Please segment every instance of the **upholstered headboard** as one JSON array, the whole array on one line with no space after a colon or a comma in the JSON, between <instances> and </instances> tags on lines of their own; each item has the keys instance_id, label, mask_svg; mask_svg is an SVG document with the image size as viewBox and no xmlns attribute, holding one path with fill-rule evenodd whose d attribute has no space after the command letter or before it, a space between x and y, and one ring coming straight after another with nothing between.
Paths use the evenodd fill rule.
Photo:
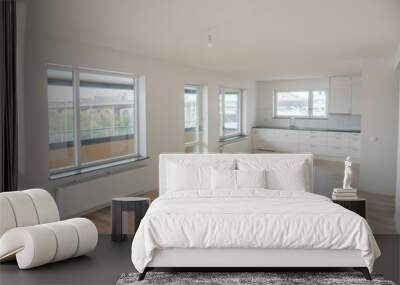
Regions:
<instances>
[{"instance_id":1,"label":"upholstered headboard","mask_svg":"<svg viewBox=\"0 0 400 285\"><path fill-rule=\"evenodd\" d=\"M217 153L219 154L160 154L159 161L159 195L165 194L168 190L168 164L172 162L189 161L198 162L202 164L224 162L231 160L233 165L238 159L253 159L257 160L260 159L267 160L271 159L271 161L282 160L304 161L308 167L307 175L308 185L308 189L305 191L313 192L314 171L313 164L313 154L223 154Z\"/></svg>"}]
</instances>

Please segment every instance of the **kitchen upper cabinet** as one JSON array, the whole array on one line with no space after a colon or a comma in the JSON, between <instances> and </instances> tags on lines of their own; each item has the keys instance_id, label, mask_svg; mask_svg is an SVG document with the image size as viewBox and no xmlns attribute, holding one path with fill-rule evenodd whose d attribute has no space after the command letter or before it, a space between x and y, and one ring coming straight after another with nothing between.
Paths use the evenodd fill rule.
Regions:
<instances>
[{"instance_id":1,"label":"kitchen upper cabinet","mask_svg":"<svg viewBox=\"0 0 400 285\"><path fill-rule=\"evenodd\" d=\"M356 75L354 76L336 76L330 78L330 86L329 101L328 112L334 114L344 114L361 115L361 105L362 83L361 76Z\"/></svg>"},{"instance_id":2,"label":"kitchen upper cabinet","mask_svg":"<svg viewBox=\"0 0 400 285\"><path fill-rule=\"evenodd\" d=\"M352 102L351 93L351 77L347 76L338 76L330 78L330 84L329 103L328 107L329 113L338 114L351 114L351 106Z\"/></svg>"},{"instance_id":3,"label":"kitchen upper cabinet","mask_svg":"<svg viewBox=\"0 0 400 285\"><path fill-rule=\"evenodd\" d=\"M354 115L361 115L361 101L362 87L362 83L361 76L352 76L351 79L351 114Z\"/></svg>"}]
</instances>

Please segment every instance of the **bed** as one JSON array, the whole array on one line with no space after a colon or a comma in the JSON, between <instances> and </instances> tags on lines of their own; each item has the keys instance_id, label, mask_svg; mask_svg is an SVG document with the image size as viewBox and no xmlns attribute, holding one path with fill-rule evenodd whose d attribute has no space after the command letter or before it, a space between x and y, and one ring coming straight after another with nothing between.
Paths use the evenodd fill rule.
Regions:
<instances>
[{"instance_id":1,"label":"bed","mask_svg":"<svg viewBox=\"0 0 400 285\"><path fill-rule=\"evenodd\" d=\"M161 154L159 162L159 188L160 196L153 202L137 230L132 245L132 261L136 269L141 273L138 279L143 279L147 271L154 268L211 267L253 268L288 267L351 267L362 271L366 278L370 280L374 261L381 254L366 220L354 213L334 203L326 197L313 193L313 156L309 154Z\"/></svg>"}]
</instances>

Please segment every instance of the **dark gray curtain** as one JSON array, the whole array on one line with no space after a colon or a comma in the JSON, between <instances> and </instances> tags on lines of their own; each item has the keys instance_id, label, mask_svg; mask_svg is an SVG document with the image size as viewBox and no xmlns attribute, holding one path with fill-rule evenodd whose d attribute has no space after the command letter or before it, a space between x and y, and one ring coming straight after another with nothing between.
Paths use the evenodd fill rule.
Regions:
<instances>
[{"instance_id":1,"label":"dark gray curtain","mask_svg":"<svg viewBox=\"0 0 400 285\"><path fill-rule=\"evenodd\" d=\"M0 106L0 127L1 145L0 154L1 162L0 177L0 191L13 191L18 190L18 151L17 107L16 80L16 0L0 0L1 7L0 16Z\"/></svg>"}]
</instances>

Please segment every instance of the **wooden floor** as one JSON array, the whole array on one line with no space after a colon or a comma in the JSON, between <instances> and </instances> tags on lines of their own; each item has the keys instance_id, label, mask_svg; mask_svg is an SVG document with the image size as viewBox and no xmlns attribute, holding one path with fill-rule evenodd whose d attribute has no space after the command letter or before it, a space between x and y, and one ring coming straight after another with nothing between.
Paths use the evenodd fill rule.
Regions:
<instances>
[{"instance_id":1,"label":"wooden floor","mask_svg":"<svg viewBox=\"0 0 400 285\"><path fill-rule=\"evenodd\" d=\"M83 216L93 221L96 226L98 230L99 234L111 234L111 207L106 207L104 208L85 215ZM128 233L133 233L134 231L134 216L129 214L128 219ZM158 195L158 191L153 191L147 193L143 195L137 195L143 197L148 197L153 201Z\"/></svg>"},{"instance_id":2,"label":"wooden floor","mask_svg":"<svg viewBox=\"0 0 400 285\"><path fill-rule=\"evenodd\" d=\"M395 208L395 200L393 196L375 194L364 192L359 192L359 196L367 199L367 219L372 229L375 234L390 234L395 233L395 224L394 220ZM97 227L100 234L111 234L111 211L110 207L107 207L85 215L85 217L93 221ZM128 222L130 226L128 228L128 233L133 233L134 229L133 216L128 216ZM154 191L140 196L148 197L153 201L158 195L158 191Z\"/></svg>"}]
</instances>

